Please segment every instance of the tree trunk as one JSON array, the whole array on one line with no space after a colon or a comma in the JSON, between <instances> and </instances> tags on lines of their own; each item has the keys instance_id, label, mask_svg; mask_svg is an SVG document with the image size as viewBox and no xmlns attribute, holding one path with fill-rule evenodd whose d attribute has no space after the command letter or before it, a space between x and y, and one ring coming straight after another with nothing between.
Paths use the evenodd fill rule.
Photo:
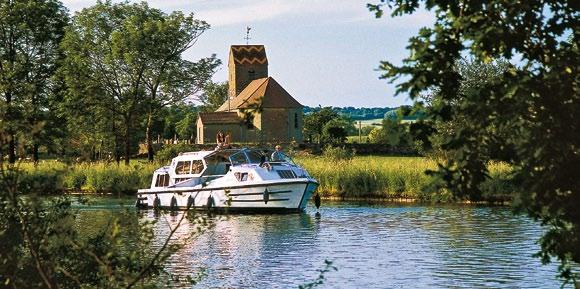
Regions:
<instances>
[{"instance_id":1,"label":"tree trunk","mask_svg":"<svg viewBox=\"0 0 580 289\"><path fill-rule=\"evenodd\" d=\"M15 149L16 149L15 136L14 134L10 132L9 135L10 137L8 149L8 156L9 156L8 160L10 164L14 164L16 162L16 158Z\"/></svg>"},{"instance_id":2,"label":"tree trunk","mask_svg":"<svg viewBox=\"0 0 580 289\"><path fill-rule=\"evenodd\" d=\"M9 137L8 152L8 160L10 164L14 164L16 161L16 152L15 154L16 148L15 135L12 129L12 120L11 118L12 114L12 110L11 105L12 95L11 91L7 91L5 94L6 98L6 102L7 108L6 113L4 117L4 119L8 127L7 129L7 133Z\"/></svg>"},{"instance_id":3,"label":"tree trunk","mask_svg":"<svg viewBox=\"0 0 580 289\"><path fill-rule=\"evenodd\" d=\"M116 127L115 121L113 118L112 129L114 137L114 157L117 164L118 165L120 164L120 160L121 156L120 157L119 143L119 139Z\"/></svg>"},{"instance_id":4,"label":"tree trunk","mask_svg":"<svg viewBox=\"0 0 580 289\"><path fill-rule=\"evenodd\" d=\"M125 143L125 157L124 164L128 166L130 161L131 145L131 120L130 116L126 118L126 122L124 139Z\"/></svg>"},{"instance_id":5,"label":"tree trunk","mask_svg":"<svg viewBox=\"0 0 580 289\"><path fill-rule=\"evenodd\" d=\"M152 119L152 111L150 110L148 114L148 117L146 131L146 136L147 154L149 162L152 162L154 157L154 152L152 144L152 137L151 133Z\"/></svg>"},{"instance_id":6,"label":"tree trunk","mask_svg":"<svg viewBox=\"0 0 580 289\"><path fill-rule=\"evenodd\" d=\"M37 165L39 160L39 144L36 142L34 142L33 145L33 161L35 165Z\"/></svg>"}]
</instances>

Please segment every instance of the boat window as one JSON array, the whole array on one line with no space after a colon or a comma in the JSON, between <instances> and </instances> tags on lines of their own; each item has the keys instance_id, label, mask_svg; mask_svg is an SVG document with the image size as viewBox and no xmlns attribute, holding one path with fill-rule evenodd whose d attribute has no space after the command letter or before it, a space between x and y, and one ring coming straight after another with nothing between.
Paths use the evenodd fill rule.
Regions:
<instances>
[{"instance_id":1,"label":"boat window","mask_svg":"<svg viewBox=\"0 0 580 289\"><path fill-rule=\"evenodd\" d=\"M234 174L237 180L241 182L243 181L247 181L248 177L248 173L243 173L238 172L234 173Z\"/></svg>"},{"instance_id":2,"label":"boat window","mask_svg":"<svg viewBox=\"0 0 580 289\"><path fill-rule=\"evenodd\" d=\"M238 153L231 155L229 159L232 164L233 165L237 165L247 163L247 160L245 154L242 152L238 152Z\"/></svg>"},{"instance_id":3,"label":"boat window","mask_svg":"<svg viewBox=\"0 0 580 289\"><path fill-rule=\"evenodd\" d=\"M158 187L167 187L169 184L169 175L167 174L158 174L157 177L155 186Z\"/></svg>"},{"instance_id":4,"label":"boat window","mask_svg":"<svg viewBox=\"0 0 580 289\"><path fill-rule=\"evenodd\" d=\"M191 161L179 161L176 166L175 173L178 174L189 174L191 169Z\"/></svg>"},{"instance_id":5,"label":"boat window","mask_svg":"<svg viewBox=\"0 0 580 289\"><path fill-rule=\"evenodd\" d=\"M204 168L203 161L199 160L193 160L192 165L192 174L200 174L203 170Z\"/></svg>"},{"instance_id":6,"label":"boat window","mask_svg":"<svg viewBox=\"0 0 580 289\"><path fill-rule=\"evenodd\" d=\"M246 153L248 158L251 164L252 163L261 163L262 159L262 154L257 151L247 151Z\"/></svg>"}]
</instances>

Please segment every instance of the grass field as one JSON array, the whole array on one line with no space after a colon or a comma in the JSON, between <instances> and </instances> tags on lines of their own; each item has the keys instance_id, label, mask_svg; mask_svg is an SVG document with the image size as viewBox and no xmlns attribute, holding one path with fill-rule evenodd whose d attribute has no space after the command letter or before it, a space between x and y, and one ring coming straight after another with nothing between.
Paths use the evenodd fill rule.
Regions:
<instances>
[{"instance_id":1,"label":"grass field","mask_svg":"<svg viewBox=\"0 0 580 289\"><path fill-rule=\"evenodd\" d=\"M382 125L382 120L384 119L370 119L368 120L360 120L361 124L362 127L369 126L377 127ZM359 120L356 120L355 123L355 125L358 129L358 124Z\"/></svg>"},{"instance_id":2,"label":"grass field","mask_svg":"<svg viewBox=\"0 0 580 289\"><path fill-rule=\"evenodd\" d=\"M305 167L311 175L318 179L320 183L319 191L324 197L347 198L407 198L428 201L451 201L451 194L446 191L430 191L422 189L430 182L430 177L423 173L429 169L434 169L438 166L435 161L430 159L419 157L361 156L357 156L351 160L335 162L321 157L296 158L296 161ZM508 199L512 189L506 180L507 180L510 169L505 163L491 163L489 167L491 178L482 185L484 199Z\"/></svg>"},{"instance_id":3,"label":"grass field","mask_svg":"<svg viewBox=\"0 0 580 289\"><path fill-rule=\"evenodd\" d=\"M451 201L451 195L445 191L426 191L422 189L430 182L430 177L424 174L427 169L436 169L436 161L427 158L415 157L368 156L357 156L350 160L337 161L318 156L296 157L295 161L305 167L320 183L319 191L323 197L344 198L348 199L357 198L390 199L395 198L406 198L427 201ZM69 165L56 161L42 161L35 167L30 163L24 163L19 165L24 173L20 178L21 190L25 192L36 192L40 194L57 194L66 191L78 191L101 194L103 193L128 194L134 193L137 189L149 187L153 171L163 164L157 163L150 163L143 161L132 161L130 166L120 165L113 163L85 163ZM482 185L484 199L507 199L513 190L508 181L509 167L501 163L493 163L489 166L491 178Z\"/></svg>"}]
</instances>

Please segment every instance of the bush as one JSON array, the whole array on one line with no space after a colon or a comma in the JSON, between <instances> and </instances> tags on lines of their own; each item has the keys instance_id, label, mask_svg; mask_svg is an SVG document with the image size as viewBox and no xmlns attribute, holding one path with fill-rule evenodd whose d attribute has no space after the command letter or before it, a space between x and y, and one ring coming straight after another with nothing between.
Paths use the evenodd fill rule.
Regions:
<instances>
[{"instance_id":1,"label":"bush","mask_svg":"<svg viewBox=\"0 0 580 289\"><path fill-rule=\"evenodd\" d=\"M30 171L27 171L20 176L19 183L19 190L24 192L35 193L41 195L55 194L61 192L63 189L63 176L64 172L61 170L50 170L34 169Z\"/></svg>"},{"instance_id":2,"label":"bush","mask_svg":"<svg viewBox=\"0 0 580 289\"><path fill-rule=\"evenodd\" d=\"M329 145L324 148L323 153L323 157L330 160L335 161L342 161L351 160L354 156L354 151L347 149L343 147L334 147Z\"/></svg>"},{"instance_id":3,"label":"bush","mask_svg":"<svg viewBox=\"0 0 580 289\"><path fill-rule=\"evenodd\" d=\"M164 145L160 150L156 152L155 156L155 160L163 162L166 162L179 155L179 153L194 151L197 150L191 145L183 143L178 143L180 144L168 145Z\"/></svg>"}]
</instances>

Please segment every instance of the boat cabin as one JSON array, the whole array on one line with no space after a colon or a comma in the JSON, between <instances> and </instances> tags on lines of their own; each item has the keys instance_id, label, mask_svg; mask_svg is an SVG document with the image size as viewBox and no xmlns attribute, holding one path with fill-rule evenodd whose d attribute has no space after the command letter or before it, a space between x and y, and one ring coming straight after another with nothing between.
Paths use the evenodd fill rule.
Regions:
<instances>
[{"instance_id":1,"label":"boat cabin","mask_svg":"<svg viewBox=\"0 0 580 289\"><path fill-rule=\"evenodd\" d=\"M152 189L161 187L188 186L194 186L218 178L224 177L233 167L240 168L250 168L261 167L265 165L271 168L276 165L293 166L297 166L290 158L285 156L283 160L271 161L270 156L273 150L241 149L224 149L226 150L207 151L191 152L183 153L171 160L170 166L165 166L155 171L151 185ZM238 180L249 174L240 172L234 174Z\"/></svg>"}]
</instances>

